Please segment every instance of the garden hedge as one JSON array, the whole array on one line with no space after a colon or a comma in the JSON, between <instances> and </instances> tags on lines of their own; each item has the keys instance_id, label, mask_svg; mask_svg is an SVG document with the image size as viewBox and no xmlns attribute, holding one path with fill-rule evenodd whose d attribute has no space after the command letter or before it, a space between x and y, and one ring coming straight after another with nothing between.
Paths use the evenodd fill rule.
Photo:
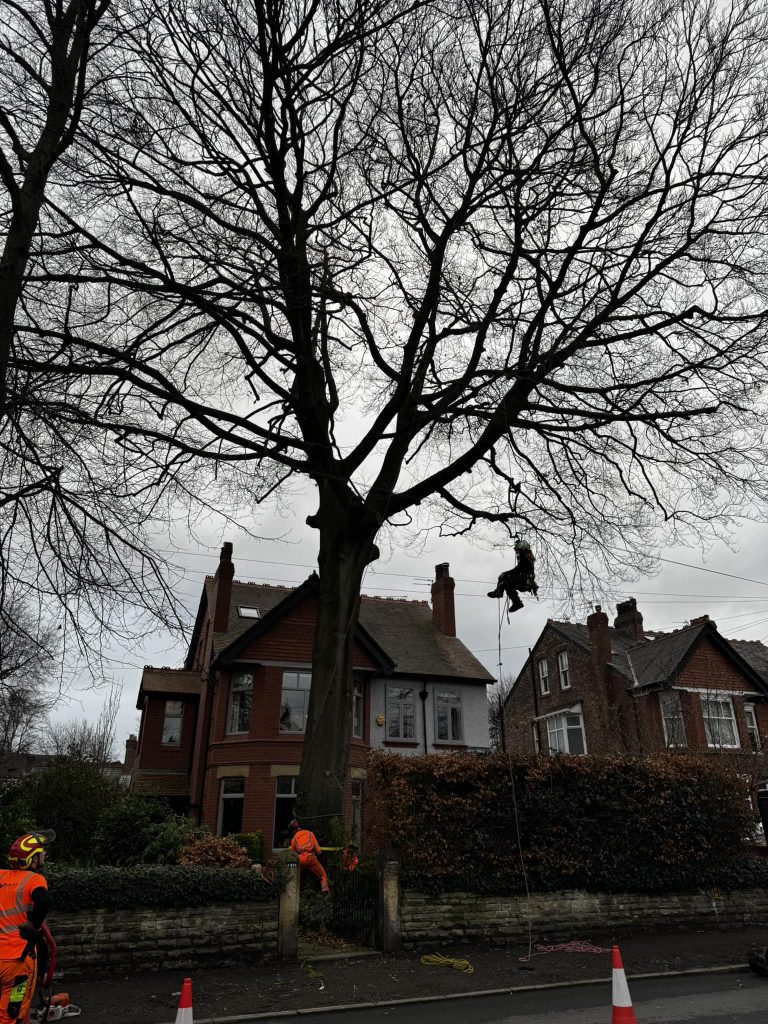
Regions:
<instances>
[{"instance_id":1,"label":"garden hedge","mask_svg":"<svg viewBox=\"0 0 768 1024\"><path fill-rule=\"evenodd\" d=\"M745 786L732 769L715 758L663 755L651 757L599 757L543 756L511 759L505 755L444 754L410 757L375 752L369 759L368 781L373 839L378 847L393 846L400 856L405 884L430 891L463 890L514 894L525 890L522 860L530 887L536 891L556 891L565 888L654 893L703 888L735 888L768 883L768 861L749 854L744 842L753 825Z\"/></svg>"},{"instance_id":2,"label":"garden hedge","mask_svg":"<svg viewBox=\"0 0 768 1024\"><path fill-rule=\"evenodd\" d=\"M144 865L128 867L73 867L52 864L45 866L55 914L89 909L142 908L175 909L224 903L272 902L278 899L278 885L264 881L253 871L246 869Z\"/></svg>"}]
</instances>

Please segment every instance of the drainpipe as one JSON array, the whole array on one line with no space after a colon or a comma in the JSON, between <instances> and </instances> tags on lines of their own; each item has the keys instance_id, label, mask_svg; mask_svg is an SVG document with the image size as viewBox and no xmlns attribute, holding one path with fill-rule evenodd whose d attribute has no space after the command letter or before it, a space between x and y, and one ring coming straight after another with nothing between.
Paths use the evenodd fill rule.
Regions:
<instances>
[{"instance_id":1,"label":"drainpipe","mask_svg":"<svg viewBox=\"0 0 768 1024\"><path fill-rule=\"evenodd\" d=\"M422 706L423 710L422 717L423 730L424 752L426 754L428 753L427 732L427 703L428 694L426 681L424 687L419 693L419 696L422 701Z\"/></svg>"}]
</instances>

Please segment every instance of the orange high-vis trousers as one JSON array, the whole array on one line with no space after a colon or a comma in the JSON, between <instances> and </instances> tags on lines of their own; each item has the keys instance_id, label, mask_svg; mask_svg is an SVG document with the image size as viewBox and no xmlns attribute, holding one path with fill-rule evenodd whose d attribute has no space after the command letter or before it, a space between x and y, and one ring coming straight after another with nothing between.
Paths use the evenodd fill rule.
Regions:
<instances>
[{"instance_id":1,"label":"orange high-vis trousers","mask_svg":"<svg viewBox=\"0 0 768 1024\"><path fill-rule=\"evenodd\" d=\"M322 865L314 853L300 853L298 856L299 865L301 871L308 871L320 880L321 892L325 893L329 891L329 888L327 875ZM2 1020L0 1017L0 1024L2 1024Z\"/></svg>"},{"instance_id":2,"label":"orange high-vis trousers","mask_svg":"<svg viewBox=\"0 0 768 1024\"><path fill-rule=\"evenodd\" d=\"M35 956L29 956L21 960L6 961L0 960L0 1024L20 1024L25 1020L34 994L37 975L37 966Z\"/></svg>"}]
</instances>

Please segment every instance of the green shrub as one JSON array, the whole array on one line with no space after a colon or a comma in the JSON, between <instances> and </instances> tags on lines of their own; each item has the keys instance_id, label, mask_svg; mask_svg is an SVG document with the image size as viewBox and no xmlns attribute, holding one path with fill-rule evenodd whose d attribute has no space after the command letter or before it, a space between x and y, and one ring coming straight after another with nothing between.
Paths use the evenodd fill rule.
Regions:
<instances>
[{"instance_id":1,"label":"green shrub","mask_svg":"<svg viewBox=\"0 0 768 1024\"><path fill-rule=\"evenodd\" d=\"M23 806L27 817L28 827L51 828L56 831L56 842L51 852L56 860L85 863L94 861L94 842L100 819L110 807L121 800L125 791L114 781L106 778L98 768L88 763L67 759L61 759L49 768L31 775L21 781L18 794L18 806Z\"/></svg>"},{"instance_id":2,"label":"green shrub","mask_svg":"<svg viewBox=\"0 0 768 1024\"><path fill-rule=\"evenodd\" d=\"M521 855L531 887L539 891L579 888L596 890L660 892L682 888L731 887L762 883L768 876L766 862L745 856L743 842L751 825L744 784L730 767L714 758L662 755L654 757L540 757L509 759L504 755L481 757L446 754L407 758L376 752L369 757L368 780L375 841L380 846L393 845L400 853L406 883L422 888L508 893L524 891Z\"/></svg>"},{"instance_id":3,"label":"green shrub","mask_svg":"<svg viewBox=\"0 0 768 1024\"><path fill-rule=\"evenodd\" d=\"M250 867L250 860L244 848L230 837L220 837L206 834L192 840L183 847L179 855L178 864L183 865L192 865L242 869Z\"/></svg>"},{"instance_id":4,"label":"green shrub","mask_svg":"<svg viewBox=\"0 0 768 1024\"><path fill-rule=\"evenodd\" d=\"M119 799L104 808L99 816L94 838L94 859L99 863L126 866L146 862L146 851L154 832L172 813L165 802L147 798L130 792L124 792Z\"/></svg>"},{"instance_id":5,"label":"green shrub","mask_svg":"<svg viewBox=\"0 0 768 1024\"><path fill-rule=\"evenodd\" d=\"M259 830L255 832L232 834L229 837L239 845L243 847L251 861L255 863L261 863L264 858L263 834Z\"/></svg>"},{"instance_id":6,"label":"green shrub","mask_svg":"<svg viewBox=\"0 0 768 1024\"><path fill-rule=\"evenodd\" d=\"M222 868L143 865L132 867L101 867L95 868L73 867L51 864L46 870L56 914L74 912L87 909L142 908L174 909L223 903L269 902L278 899L278 885L264 882L255 871L234 871Z\"/></svg>"}]
</instances>

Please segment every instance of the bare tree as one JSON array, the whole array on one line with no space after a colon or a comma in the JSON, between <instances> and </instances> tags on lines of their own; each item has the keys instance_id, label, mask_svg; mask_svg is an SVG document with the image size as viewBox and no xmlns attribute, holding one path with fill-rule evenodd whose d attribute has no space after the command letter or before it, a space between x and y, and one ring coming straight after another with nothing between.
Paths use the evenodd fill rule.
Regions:
<instances>
[{"instance_id":1,"label":"bare tree","mask_svg":"<svg viewBox=\"0 0 768 1024\"><path fill-rule=\"evenodd\" d=\"M508 697L514 685L514 678L507 676L503 676L488 688L488 705L490 744L493 751L502 752L507 750L504 722L504 708Z\"/></svg>"},{"instance_id":2,"label":"bare tree","mask_svg":"<svg viewBox=\"0 0 768 1024\"><path fill-rule=\"evenodd\" d=\"M13 358L17 322L24 319L25 288L49 255L68 245L68 229L55 215L56 202L64 201L76 181L65 158L76 137L84 110L92 112L95 100L93 53L110 48L110 32L120 28L118 22L102 25L110 0L5 0L0 28L0 627L12 634L18 627L11 614L17 600L29 607L39 603L60 622L79 648L94 654L105 623L131 634L137 607L177 627L162 560L148 552L143 527L164 500L161 493L150 493L130 480L130 467L120 467L120 453L111 450L107 440L76 415L83 385L51 380L46 371L46 359L20 370ZM59 312L66 323L66 303Z\"/></svg>"},{"instance_id":3,"label":"bare tree","mask_svg":"<svg viewBox=\"0 0 768 1024\"><path fill-rule=\"evenodd\" d=\"M57 663L59 655L59 645L56 631L42 622L17 600L10 602L4 621L0 626L0 756L15 753L27 753L35 746L47 726L48 714L59 698L57 683Z\"/></svg>"},{"instance_id":4,"label":"bare tree","mask_svg":"<svg viewBox=\"0 0 768 1024\"><path fill-rule=\"evenodd\" d=\"M120 701L121 687L112 686L95 723L83 719L74 719L64 723L50 723L45 737L44 752L72 760L89 762L100 768L115 759L116 749L115 723Z\"/></svg>"},{"instance_id":5,"label":"bare tree","mask_svg":"<svg viewBox=\"0 0 768 1024\"><path fill-rule=\"evenodd\" d=\"M309 713L301 775L301 806L319 817L341 810L352 706L352 648L362 582L382 529L435 526L450 535L484 525L500 543L523 528L536 547L543 576L576 564L574 583L587 588L605 574L653 566L650 542L660 524L675 538L706 536L765 497L764 455L766 152L766 17L764 0L587 0L212 0L139 0L120 13L122 32L104 58L100 116L85 119L68 159L80 185L55 210L71 239L28 274L13 366L23 374L44 363L51 380L78 391L77 417L112 434L131 468L142 462L149 479L172 477L179 467L215 465L221 487L251 510L296 475L311 481L316 491L320 596Z\"/></svg>"}]
</instances>

